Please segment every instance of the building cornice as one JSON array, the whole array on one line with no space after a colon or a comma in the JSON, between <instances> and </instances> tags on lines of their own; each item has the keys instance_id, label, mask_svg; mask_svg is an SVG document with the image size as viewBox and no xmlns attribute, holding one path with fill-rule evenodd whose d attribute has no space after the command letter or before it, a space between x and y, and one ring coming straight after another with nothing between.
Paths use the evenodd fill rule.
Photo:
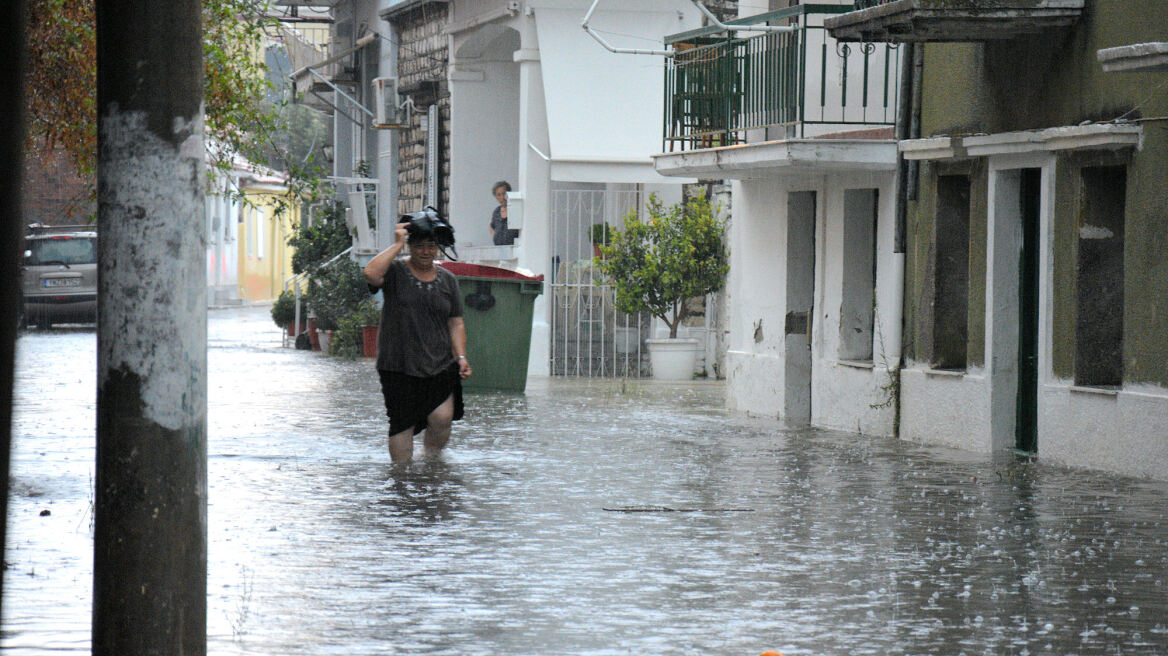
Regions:
<instances>
[{"instance_id":1,"label":"building cornice","mask_svg":"<svg viewBox=\"0 0 1168 656\"><path fill-rule=\"evenodd\" d=\"M937 137L901 141L899 147L905 158L911 160L934 160L1001 155L1083 150L1110 150L1139 149L1143 131L1137 124L1110 123L1055 127L1038 130L1008 132L983 135Z\"/></svg>"}]
</instances>

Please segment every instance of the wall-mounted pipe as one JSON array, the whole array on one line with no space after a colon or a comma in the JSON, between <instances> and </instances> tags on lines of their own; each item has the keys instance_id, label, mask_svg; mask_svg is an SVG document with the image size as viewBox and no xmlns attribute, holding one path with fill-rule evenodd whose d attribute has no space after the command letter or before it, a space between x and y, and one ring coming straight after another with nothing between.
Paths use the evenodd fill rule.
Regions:
<instances>
[{"instance_id":1,"label":"wall-mounted pipe","mask_svg":"<svg viewBox=\"0 0 1168 656\"><path fill-rule=\"evenodd\" d=\"M673 49L666 50L619 48L612 46L589 25L591 17L600 0L594 0L582 21L581 26L589 35L609 51L618 54L640 54L672 57L676 54ZM696 7L707 17L712 24L720 29L730 32L746 31L771 32L792 32L801 28L796 25L773 26L765 25L748 25L726 24L721 21L699 0L691 0Z\"/></svg>"},{"instance_id":2,"label":"wall-mounted pipe","mask_svg":"<svg viewBox=\"0 0 1168 656\"><path fill-rule=\"evenodd\" d=\"M528 143L529 148L533 151L545 161L551 161L550 157L544 153L532 143Z\"/></svg>"},{"instance_id":3,"label":"wall-mounted pipe","mask_svg":"<svg viewBox=\"0 0 1168 656\"><path fill-rule=\"evenodd\" d=\"M674 56L673 50L661 50L618 48L613 47L596 32L588 24L593 12L598 4L599 0L594 0L586 14L580 26L601 45L611 52L618 54L637 54L654 55L670 57Z\"/></svg>"}]
</instances>

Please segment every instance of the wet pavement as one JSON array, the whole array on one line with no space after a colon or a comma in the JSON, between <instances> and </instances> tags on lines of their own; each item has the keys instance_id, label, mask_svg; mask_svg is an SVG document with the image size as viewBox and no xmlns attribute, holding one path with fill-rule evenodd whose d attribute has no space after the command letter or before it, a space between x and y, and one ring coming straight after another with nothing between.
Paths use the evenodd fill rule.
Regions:
<instances>
[{"instance_id":1,"label":"wet pavement","mask_svg":"<svg viewBox=\"0 0 1168 656\"><path fill-rule=\"evenodd\" d=\"M777 422L731 415L723 410L721 384L552 378L531 381L527 394L468 393L467 420L457 424L444 459L396 472L389 466L380 396L370 360L345 361L285 348L264 307L211 311L209 330L209 654L758 654L770 648L788 656L822 654L1168 654L1168 485L830 432L787 429ZM88 654L91 594L95 340L92 329L23 333L19 340L8 549L0 649L3 654Z\"/></svg>"}]
</instances>

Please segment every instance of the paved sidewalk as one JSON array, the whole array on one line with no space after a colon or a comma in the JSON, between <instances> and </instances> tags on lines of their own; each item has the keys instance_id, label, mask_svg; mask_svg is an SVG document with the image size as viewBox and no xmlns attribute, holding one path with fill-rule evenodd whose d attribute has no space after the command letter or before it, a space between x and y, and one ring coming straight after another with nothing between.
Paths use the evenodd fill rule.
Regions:
<instances>
[{"instance_id":1,"label":"paved sidewalk","mask_svg":"<svg viewBox=\"0 0 1168 656\"><path fill-rule=\"evenodd\" d=\"M213 310L209 333L209 654L717 654L754 656L769 649L788 656L873 654L1168 654L1168 486L845 434L787 429L776 422L731 415L722 410L722 384L552 378L531 381L527 394L467 394L467 420L457 424L445 458L395 473L387 463L384 416L371 360L347 361L285 348L264 307ZM20 337L9 551L0 650L3 654L88 654L92 534L94 333L64 330Z\"/></svg>"}]
</instances>

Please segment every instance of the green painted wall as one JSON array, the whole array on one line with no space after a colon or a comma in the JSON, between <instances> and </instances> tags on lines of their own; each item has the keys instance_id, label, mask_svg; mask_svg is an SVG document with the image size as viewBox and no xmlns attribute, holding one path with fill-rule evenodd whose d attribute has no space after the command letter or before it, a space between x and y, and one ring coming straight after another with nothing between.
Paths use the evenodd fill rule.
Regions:
<instances>
[{"instance_id":1,"label":"green painted wall","mask_svg":"<svg viewBox=\"0 0 1168 656\"><path fill-rule=\"evenodd\" d=\"M968 334L967 359L969 367L983 367L985 363L985 334L987 263L987 222L988 180L986 160L975 160L970 170L971 188L970 236L969 255L969 277Z\"/></svg>"},{"instance_id":2,"label":"green painted wall","mask_svg":"<svg viewBox=\"0 0 1168 656\"><path fill-rule=\"evenodd\" d=\"M1168 115L1168 73L1104 73L1096 58L1097 49L1149 41L1168 41L1168 15L1164 0L1088 0L1083 19L1073 28L998 43L976 44L927 44L924 49L922 136L1003 132L1080 124L1084 121L1108 121L1122 116L1140 121L1145 133L1140 150L1130 154L1126 208L1125 262L1124 381L1168 385L1168 120L1154 120ZM1054 367L1056 376L1070 378L1073 374L1078 167L1100 163L1077 155L1059 156L1054 227ZM921 166L921 197L909 206L906 270L906 356L921 361L929 360L927 299L933 198L930 188L933 166ZM985 269L985 193L975 194L982 207L971 207L970 289L970 365L984 363ZM983 182L974 178L975 189L984 189Z\"/></svg>"}]
</instances>

